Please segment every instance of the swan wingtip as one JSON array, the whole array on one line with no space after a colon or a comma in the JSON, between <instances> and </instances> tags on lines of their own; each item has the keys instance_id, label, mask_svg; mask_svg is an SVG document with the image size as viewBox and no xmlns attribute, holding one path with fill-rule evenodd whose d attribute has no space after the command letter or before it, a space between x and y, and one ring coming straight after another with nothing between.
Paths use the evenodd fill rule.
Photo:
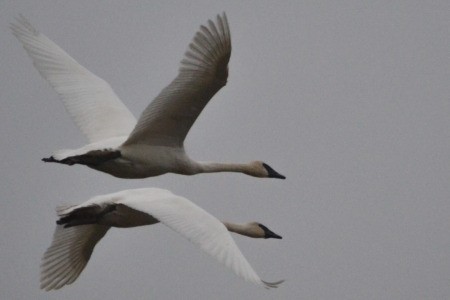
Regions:
<instances>
[{"instance_id":1,"label":"swan wingtip","mask_svg":"<svg viewBox=\"0 0 450 300\"><path fill-rule=\"evenodd\" d=\"M278 288L278 286L282 284L282 283L286 281L284 280L285 279L274 282L269 282L262 280L261 280L264 285L265 288L267 289L274 288Z\"/></svg>"}]
</instances>

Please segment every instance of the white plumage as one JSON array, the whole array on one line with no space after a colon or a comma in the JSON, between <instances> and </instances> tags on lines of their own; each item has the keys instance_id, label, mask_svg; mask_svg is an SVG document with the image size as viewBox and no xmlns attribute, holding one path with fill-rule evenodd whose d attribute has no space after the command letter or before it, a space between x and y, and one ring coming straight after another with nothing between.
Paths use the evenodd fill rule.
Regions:
<instances>
[{"instance_id":1,"label":"white plumage","mask_svg":"<svg viewBox=\"0 0 450 300\"><path fill-rule=\"evenodd\" d=\"M58 151L44 161L71 165L82 164L97 170L122 178L142 178L160 175L169 172L188 175L209 172L238 172L257 177L285 178L263 162L257 161L246 164L237 164L198 162L190 159L186 154L184 148L184 140L194 122L212 97L226 84L228 75L228 64L231 53L231 38L226 14L217 15L216 22L208 21L208 26L202 26L190 44L181 65L178 75L148 106L141 115L137 123L134 117L116 95L107 82L93 74L78 63L56 44L35 29L23 17L11 26L14 34L23 45L40 74L47 80L60 96L67 110L90 143L78 149Z\"/></svg>"},{"instance_id":2,"label":"white plumage","mask_svg":"<svg viewBox=\"0 0 450 300\"><path fill-rule=\"evenodd\" d=\"M120 191L112 194L97 196L79 205L58 208L57 213L60 218L54 234L52 243L43 256L41 267L41 288L48 290L58 289L75 281L82 271L87 263L95 246L111 227L134 227L154 224L160 222L183 236L247 281L266 288L277 287L282 281L271 283L262 281L247 261L235 243L227 229L245 235L256 238L281 238L261 224L253 222L243 225L221 222L213 216L187 199L176 195L166 190L155 188L140 189Z\"/></svg>"},{"instance_id":3,"label":"white plumage","mask_svg":"<svg viewBox=\"0 0 450 300\"><path fill-rule=\"evenodd\" d=\"M91 143L100 141L119 136L127 137L136 124L136 119L117 96L107 82L92 73L81 65L56 44L35 29L25 18L21 17L16 24L11 25L14 34L22 43L24 48L33 60L33 64L39 72L50 84L60 96L68 112L76 124Z\"/></svg>"}]
</instances>

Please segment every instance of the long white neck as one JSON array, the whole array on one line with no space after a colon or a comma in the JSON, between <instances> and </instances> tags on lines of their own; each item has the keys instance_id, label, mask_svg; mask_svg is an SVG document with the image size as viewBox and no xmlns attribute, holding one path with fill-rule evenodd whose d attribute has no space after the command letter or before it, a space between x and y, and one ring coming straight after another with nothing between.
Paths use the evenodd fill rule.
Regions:
<instances>
[{"instance_id":1,"label":"long white neck","mask_svg":"<svg viewBox=\"0 0 450 300\"><path fill-rule=\"evenodd\" d=\"M236 172L254 176L252 170L253 172L252 166L249 164L224 163L208 162L197 162L198 173L204 173L227 172Z\"/></svg>"},{"instance_id":2,"label":"long white neck","mask_svg":"<svg viewBox=\"0 0 450 300\"><path fill-rule=\"evenodd\" d=\"M227 222L222 222L228 230L228 231L232 232L249 237L256 238L260 238L264 237L264 233L260 231L253 227L251 227L246 224L238 224Z\"/></svg>"}]
</instances>

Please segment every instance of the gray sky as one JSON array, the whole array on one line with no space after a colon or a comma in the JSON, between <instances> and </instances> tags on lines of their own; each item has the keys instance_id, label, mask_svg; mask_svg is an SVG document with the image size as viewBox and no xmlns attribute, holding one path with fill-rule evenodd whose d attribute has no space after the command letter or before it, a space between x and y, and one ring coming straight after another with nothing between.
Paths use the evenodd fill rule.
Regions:
<instances>
[{"instance_id":1,"label":"gray sky","mask_svg":"<svg viewBox=\"0 0 450 300\"><path fill-rule=\"evenodd\" d=\"M449 51L450 5L448 1L243 1L213 2L209 1L165 2L135 1L48 1L0 1L0 102L1 175L0 188L0 299L410 299L450 299L450 66ZM238 174L213 174L192 176L167 175L141 180L123 180L80 166L70 167L40 162L56 149L81 147L86 141L72 122L56 94L33 67L30 59L7 27L19 13L91 71L107 81L136 116L175 76L184 51L199 26L222 11L226 11L231 29L233 47L228 85L213 98L191 130L186 142L187 151L194 159L239 162L262 159L288 178L284 181L254 178ZM266 280L287 279L279 289L267 291L246 283L163 225L123 230L113 228L97 246L87 267L75 283L55 292L39 291L39 266L41 256L50 243L56 218L53 207L63 203L80 203L95 195L148 186L167 188L190 199L220 219L241 222L257 220L283 236L283 240L257 240L234 236L240 248L259 275Z\"/></svg>"}]
</instances>

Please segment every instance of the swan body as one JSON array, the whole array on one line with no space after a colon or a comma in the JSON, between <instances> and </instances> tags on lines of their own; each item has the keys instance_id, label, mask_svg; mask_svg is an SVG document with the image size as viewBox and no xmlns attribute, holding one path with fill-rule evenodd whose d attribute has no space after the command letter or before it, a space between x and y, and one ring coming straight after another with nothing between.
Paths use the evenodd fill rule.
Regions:
<instances>
[{"instance_id":1,"label":"swan body","mask_svg":"<svg viewBox=\"0 0 450 300\"><path fill-rule=\"evenodd\" d=\"M56 209L59 217L51 245L43 255L41 266L41 288L47 290L58 289L75 281L83 270L89 260L95 246L111 227L119 227L124 228L156 224L160 222L177 232L198 246L204 251L232 270L235 274L250 282L263 287L270 288L277 287L282 281L270 283L261 280L242 254L228 231L255 238L282 238L260 223L236 224L220 221L210 214L187 199L176 195L166 190L155 188L145 188L117 192L112 194L96 196L79 205L71 206L62 206Z\"/></svg>"},{"instance_id":2,"label":"swan body","mask_svg":"<svg viewBox=\"0 0 450 300\"><path fill-rule=\"evenodd\" d=\"M198 116L209 101L227 82L229 61L231 53L231 39L226 14L217 15L216 22L208 21L208 26L201 26L190 45L181 64L178 75L148 106L137 121L127 108L116 95L107 82L93 74L77 62L58 46L44 35L40 33L23 17L11 26L13 33L23 45L40 74L47 80L60 96L67 110L76 124L89 140L89 144L78 149L57 151L51 157L42 159L46 162L55 162L68 165L81 164L120 178L144 178L164 174L168 172L187 175L209 172L238 172L257 177L286 178L261 161L243 164L210 163L193 161L186 154L184 148L184 140Z\"/></svg>"}]
</instances>

